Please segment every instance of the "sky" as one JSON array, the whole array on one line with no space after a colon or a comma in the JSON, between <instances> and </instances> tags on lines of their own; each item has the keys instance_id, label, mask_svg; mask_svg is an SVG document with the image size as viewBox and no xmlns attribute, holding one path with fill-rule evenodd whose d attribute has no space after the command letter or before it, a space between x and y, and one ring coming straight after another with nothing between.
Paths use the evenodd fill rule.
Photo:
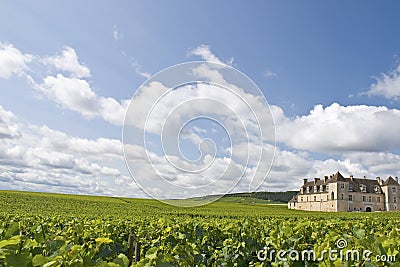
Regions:
<instances>
[{"instance_id":1,"label":"sky","mask_svg":"<svg viewBox=\"0 0 400 267\"><path fill-rule=\"evenodd\" d=\"M266 99L275 122L275 156L267 178L257 190L270 191L298 190L304 176L310 179L339 172L346 176L375 178L400 175L400 68L399 1L253 1L249 3L234 1L204 1L200 2L156 1L58 1L27 2L23 1L2 1L0 11L0 189L7 189L116 196L147 197L149 192L144 192L131 176L124 159L122 137L124 117L132 98L141 86L155 74L168 67L187 62L200 60L224 63L242 72L256 84ZM156 181L139 173L150 191L158 192L163 197L182 197L162 190ZM198 125L189 125L189 133L196 137L185 141L195 143L209 125L203 122ZM169 168L165 155L155 153L157 163L164 171ZM140 161L147 152L140 146L131 151ZM238 184L232 191L248 191L248 187ZM225 164L221 153L215 164ZM237 169L242 169L241 162L233 160ZM177 175L174 182L182 183ZM222 140L223 133L216 138Z\"/></svg>"}]
</instances>

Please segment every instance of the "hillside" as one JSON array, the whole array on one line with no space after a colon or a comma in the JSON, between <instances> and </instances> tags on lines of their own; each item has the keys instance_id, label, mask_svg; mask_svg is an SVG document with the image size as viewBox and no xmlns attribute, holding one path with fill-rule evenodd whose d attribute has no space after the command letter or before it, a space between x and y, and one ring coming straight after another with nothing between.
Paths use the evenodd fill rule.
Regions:
<instances>
[{"instance_id":1,"label":"hillside","mask_svg":"<svg viewBox=\"0 0 400 267\"><path fill-rule=\"evenodd\" d=\"M273 202L287 203L292 197L298 193L297 191L288 191L284 192L260 192L242 193L238 193L228 194L224 196L224 198L228 197L249 198L259 199L266 200Z\"/></svg>"}]
</instances>

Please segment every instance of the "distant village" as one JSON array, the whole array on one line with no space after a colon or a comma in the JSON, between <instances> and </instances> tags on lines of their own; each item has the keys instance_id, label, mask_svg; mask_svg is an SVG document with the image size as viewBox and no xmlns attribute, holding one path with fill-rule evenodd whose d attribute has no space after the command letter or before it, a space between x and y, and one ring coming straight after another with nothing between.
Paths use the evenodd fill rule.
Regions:
<instances>
[{"instance_id":1,"label":"distant village","mask_svg":"<svg viewBox=\"0 0 400 267\"><path fill-rule=\"evenodd\" d=\"M354 178L352 174L350 177L343 177L341 173L337 173L329 176L325 176L323 179L315 178L313 180L303 179L303 184L300 189L298 194L291 199L288 203L288 208L292 209L313 211L336 212L356 212L393 211L398 210L398 202L400 194L400 185L398 181L398 177L393 178L391 176L384 180L379 177L375 179L359 178Z\"/></svg>"}]
</instances>

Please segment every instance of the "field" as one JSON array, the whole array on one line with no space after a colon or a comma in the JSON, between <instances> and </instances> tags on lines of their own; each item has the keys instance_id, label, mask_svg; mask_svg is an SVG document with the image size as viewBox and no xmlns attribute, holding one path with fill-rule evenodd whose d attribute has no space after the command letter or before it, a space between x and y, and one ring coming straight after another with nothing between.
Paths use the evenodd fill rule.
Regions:
<instances>
[{"instance_id":1,"label":"field","mask_svg":"<svg viewBox=\"0 0 400 267\"><path fill-rule=\"evenodd\" d=\"M288 210L285 206L259 199L234 197L224 198L210 205L193 208L182 208L166 205L154 200L98 197L7 191L0 191L0 266L130 266L223 266L400 266L400 213L389 212L375 213L319 213ZM134 262L136 243L141 244L137 249L141 260Z\"/></svg>"}]
</instances>

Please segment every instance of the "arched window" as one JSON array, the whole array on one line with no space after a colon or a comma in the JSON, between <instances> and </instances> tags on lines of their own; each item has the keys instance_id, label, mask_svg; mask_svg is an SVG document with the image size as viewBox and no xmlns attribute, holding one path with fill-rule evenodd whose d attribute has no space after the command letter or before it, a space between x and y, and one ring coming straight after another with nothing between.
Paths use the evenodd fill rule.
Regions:
<instances>
[{"instance_id":1,"label":"arched window","mask_svg":"<svg viewBox=\"0 0 400 267\"><path fill-rule=\"evenodd\" d=\"M334 200L335 199L334 196L334 192L332 192L331 195L331 199Z\"/></svg>"}]
</instances>

